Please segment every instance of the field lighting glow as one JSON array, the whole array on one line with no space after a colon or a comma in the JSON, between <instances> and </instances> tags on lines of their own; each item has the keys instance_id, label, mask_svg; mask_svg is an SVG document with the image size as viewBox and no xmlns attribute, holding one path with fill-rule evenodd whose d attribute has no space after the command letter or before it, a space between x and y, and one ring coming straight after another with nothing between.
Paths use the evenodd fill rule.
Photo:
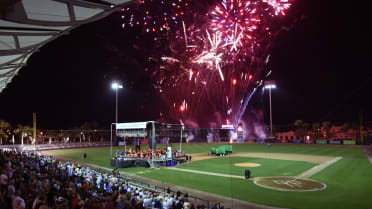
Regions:
<instances>
[{"instance_id":1,"label":"field lighting glow","mask_svg":"<svg viewBox=\"0 0 372 209\"><path fill-rule=\"evenodd\" d=\"M114 84L113 82L111 86L114 90L115 89L123 88L123 86L118 83L114 82Z\"/></svg>"},{"instance_id":2,"label":"field lighting glow","mask_svg":"<svg viewBox=\"0 0 372 209\"><path fill-rule=\"evenodd\" d=\"M270 84L272 85L266 85L265 88L268 89L275 89L276 87L276 85L274 84Z\"/></svg>"}]
</instances>

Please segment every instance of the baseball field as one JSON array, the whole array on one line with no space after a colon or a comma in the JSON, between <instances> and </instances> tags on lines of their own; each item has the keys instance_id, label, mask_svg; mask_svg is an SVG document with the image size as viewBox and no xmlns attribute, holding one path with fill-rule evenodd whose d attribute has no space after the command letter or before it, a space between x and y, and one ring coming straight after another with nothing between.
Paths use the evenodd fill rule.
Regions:
<instances>
[{"instance_id":1,"label":"baseball field","mask_svg":"<svg viewBox=\"0 0 372 209\"><path fill-rule=\"evenodd\" d=\"M217 147L222 144L191 144L182 144L182 151L193 156L192 161L181 165L175 168L163 168L159 169L143 168L129 168L120 170L142 177L185 187L204 192L211 193L258 204L283 208L310 208L365 209L372 208L372 202L370 198L372 193L372 166L367 157L360 147L353 145L318 145L286 144L273 144L269 147L265 144L233 144L233 153L229 156L212 156L208 155L212 147ZM48 151L47 153L63 158L103 167L110 168L109 160L110 156L110 146L100 148L92 148ZM253 178L246 180L243 175L246 169L250 170ZM114 147L113 150L123 150L123 147ZM83 153L87 153L87 159L83 158ZM175 143L173 149L180 148Z\"/></svg>"}]
</instances>

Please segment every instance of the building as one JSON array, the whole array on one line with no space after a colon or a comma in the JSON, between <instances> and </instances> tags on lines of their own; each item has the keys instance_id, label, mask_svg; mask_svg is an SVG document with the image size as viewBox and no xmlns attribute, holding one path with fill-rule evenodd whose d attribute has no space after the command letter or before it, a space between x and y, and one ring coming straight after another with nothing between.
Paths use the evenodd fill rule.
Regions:
<instances>
[{"instance_id":1,"label":"building","mask_svg":"<svg viewBox=\"0 0 372 209\"><path fill-rule=\"evenodd\" d=\"M275 133L276 139L283 143L295 142L300 143L314 143L315 139L322 140L350 140L357 141L360 137L360 130L358 129L352 129L344 130L343 126L333 126L329 129L328 134L328 139L327 136L327 130L322 127L320 128L316 131L311 130L305 131L300 132L302 133L296 133L296 131L279 132ZM372 132L372 130L368 128L364 128L362 131L363 136L367 136L368 132ZM297 140L302 140L301 142Z\"/></svg>"}]
</instances>

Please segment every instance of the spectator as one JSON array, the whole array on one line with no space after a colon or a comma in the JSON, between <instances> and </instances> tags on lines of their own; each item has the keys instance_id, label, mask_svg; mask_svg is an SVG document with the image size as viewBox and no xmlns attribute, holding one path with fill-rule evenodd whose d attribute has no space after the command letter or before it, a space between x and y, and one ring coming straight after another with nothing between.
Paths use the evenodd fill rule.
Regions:
<instances>
[{"instance_id":1,"label":"spectator","mask_svg":"<svg viewBox=\"0 0 372 209\"><path fill-rule=\"evenodd\" d=\"M167 209L171 208L171 207L173 203L172 199L171 199L167 197L166 197L163 202L163 209Z\"/></svg>"},{"instance_id":2,"label":"spectator","mask_svg":"<svg viewBox=\"0 0 372 209\"><path fill-rule=\"evenodd\" d=\"M15 180L10 180L8 185L7 194L7 198L10 200L12 200L15 192L14 181Z\"/></svg>"},{"instance_id":3,"label":"spectator","mask_svg":"<svg viewBox=\"0 0 372 209\"><path fill-rule=\"evenodd\" d=\"M217 204L216 204L210 209L218 209Z\"/></svg>"},{"instance_id":4,"label":"spectator","mask_svg":"<svg viewBox=\"0 0 372 209\"><path fill-rule=\"evenodd\" d=\"M24 199L20 196L20 191L17 190L15 193L15 196L13 197L12 204L12 208L15 209L25 209L26 206L25 205Z\"/></svg>"},{"instance_id":5,"label":"spectator","mask_svg":"<svg viewBox=\"0 0 372 209\"><path fill-rule=\"evenodd\" d=\"M154 205L154 208L158 208L161 209L162 207L162 198L157 198Z\"/></svg>"},{"instance_id":6,"label":"spectator","mask_svg":"<svg viewBox=\"0 0 372 209\"><path fill-rule=\"evenodd\" d=\"M46 196L47 195L43 194L42 195L38 197L38 202L35 207L35 209L41 209L43 205L44 206L48 206L47 205L46 199L47 201Z\"/></svg>"},{"instance_id":7,"label":"spectator","mask_svg":"<svg viewBox=\"0 0 372 209\"><path fill-rule=\"evenodd\" d=\"M40 191L38 195L33 202L32 209L36 209L36 207L40 201L40 198L43 196L45 196L45 192L43 191L41 191L41 193Z\"/></svg>"},{"instance_id":8,"label":"spectator","mask_svg":"<svg viewBox=\"0 0 372 209\"><path fill-rule=\"evenodd\" d=\"M52 157L37 155L31 153L8 151L4 152L0 150L0 168L1 172L0 179L0 209L9 208L25 209L23 208L42 209L48 208L57 209L71 209L86 208L99 209L103 208L110 209L122 208L129 209L150 207L167 209L187 207L188 201L184 202L180 197L182 193L178 191L176 200L169 187L166 193L154 191L150 189L145 189L134 185L123 179L112 174L104 174L85 167L73 162L60 161ZM186 200L189 194L185 194Z\"/></svg>"},{"instance_id":9,"label":"spectator","mask_svg":"<svg viewBox=\"0 0 372 209\"><path fill-rule=\"evenodd\" d=\"M4 193L3 195L1 188L0 191L0 209L5 209L6 207L6 202L4 197Z\"/></svg>"},{"instance_id":10,"label":"spectator","mask_svg":"<svg viewBox=\"0 0 372 209\"><path fill-rule=\"evenodd\" d=\"M183 209L190 209L190 204L186 198L183 204Z\"/></svg>"},{"instance_id":11,"label":"spectator","mask_svg":"<svg viewBox=\"0 0 372 209\"><path fill-rule=\"evenodd\" d=\"M1 172L0 178L0 182L1 186L5 188L8 182L8 176L7 176L5 171L3 169Z\"/></svg>"}]
</instances>

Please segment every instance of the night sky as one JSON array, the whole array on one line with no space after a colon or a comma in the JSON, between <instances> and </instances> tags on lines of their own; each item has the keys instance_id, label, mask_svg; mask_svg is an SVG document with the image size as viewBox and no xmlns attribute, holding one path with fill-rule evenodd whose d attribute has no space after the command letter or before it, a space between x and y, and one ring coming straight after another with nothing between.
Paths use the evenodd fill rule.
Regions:
<instances>
[{"instance_id":1,"label":"night sky","mask_svg":"<svg viewBox=\"0 0 372 209\"><path fill-rule=\"evenodd\" d=\"M32 125L32 112L37 112L39 129L55 129L76 127L87 121L97 121L104 128L109 129L110 125L115 119L115 93L110 84L113 79L120 79L124 81L124 89L119 90L119 122L129 122L158 119L160 109L163 105L152 86L151 80L144 73L144 61L148 55L132 49L136 44L145 45L147 40L136 38L136 33L121 29L120 13L115 13L110 16L97 22L82 26L44 46L28 60L27 64L0 95L0 119L8 121L14 126L18 124ZM361 5L334 3L326 1L298 1L292 14L298 16L300 20L288 31L283 31L278 37L271 54L270 61L267 67L273 71L270 78L276 80L278 88L272 92L273 100L273 125L291 124L298 118L311 123L327 120L337 123L359 120L359 111L363 111L365 121L372 121L372 105L371 92L372 74L370 64L371 57L369 35L366 28L368 25L367 8L363 9ZM264 94L261 107L265 112L265 122L268 123L268 94Z\"/></svg>"}]
</instances>

